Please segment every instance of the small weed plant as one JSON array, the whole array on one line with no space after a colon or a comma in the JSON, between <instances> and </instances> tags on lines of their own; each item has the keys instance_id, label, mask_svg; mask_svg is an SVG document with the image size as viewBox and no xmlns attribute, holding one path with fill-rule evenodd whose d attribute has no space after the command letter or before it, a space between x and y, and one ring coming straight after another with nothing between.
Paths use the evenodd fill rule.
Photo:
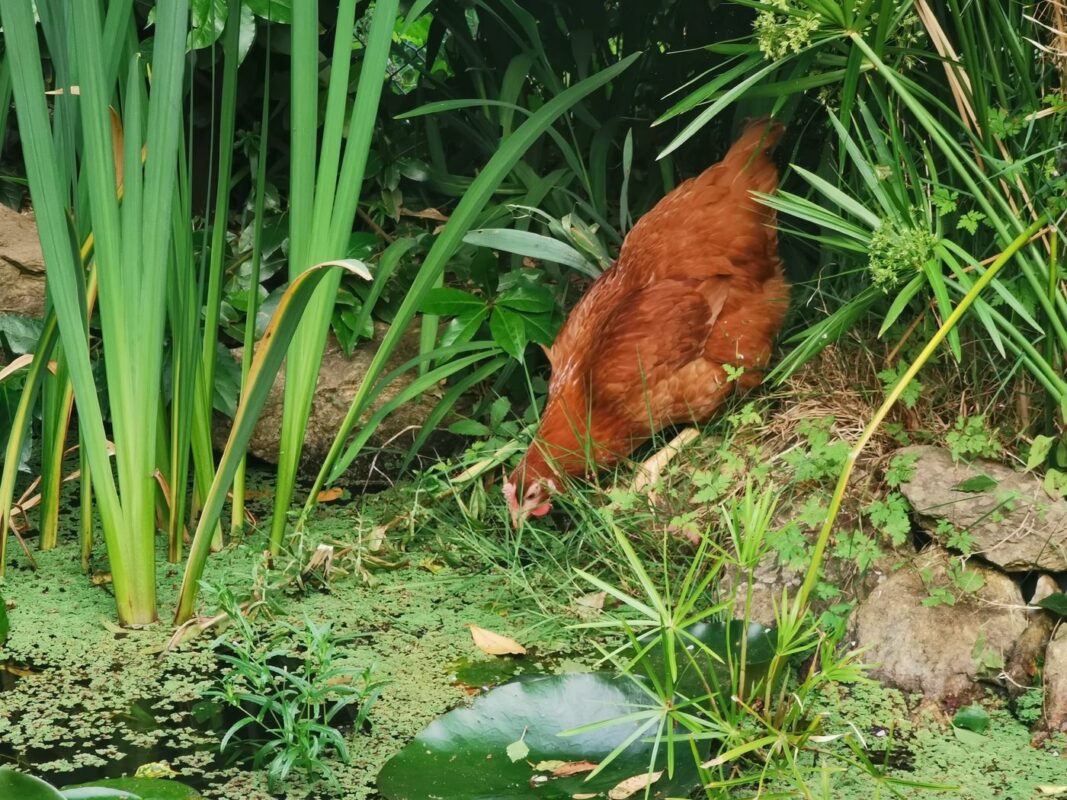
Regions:
<instances>
[{"instance_id":1,"label":"small weed plant","mask_svg":"<svg viewBox=\"0 0 1067 800\"><path fill-rule=\"evenodd\" d=\"M995 458L1001 455L1003 449L996 431L991 428L982 413L968 416L959 415L951 431L946 433L945 438L954 461L967 460L978 458Z\"/></svg>"},{"instance_id":2,"label":"small weed plant","mask_svg":"<svg viewBox=\"0 0 1067 800\"><path fill-rule=\"evenodd\" d=\"M262 628L255 626L228 591L219 592L219 608L229 614L233 628L214 643L217 658L229 666L218 687L210 692L209 697L236 710L240 717L227 731L220 744L222 751L240 742L252 748L253 766L266 769L270 791L274 791L295 772L310 780L325 779L334 790L339 787L326 758L335 756L347 764L351 756L341 727L349 725L357 734L367 722L368 714L385 683L375 679L372 670L345 663L339 646L354 637L334 635L331 623L317 623L306 617L301 625L278 620Z\"/></svg>"},{"instance_id":3,"label":"small weed plant","mask_svg":"<svg viewBox=\"0 0 1067 800\"><path fill-rule=\"evenodd\" d=\"M686 571L680 575L664 560L660 575L655 575L633 545L638 533L608 522L617 548L631 573L619 586L580 569L580 577L618 602L619 611L601 620L582 623L579 627L620 634L617 646L603 649L604 660L647 687L650 697L643 734L668 751L668 765L695 758L704 795L710 799L737 790L760 797L768 792L817 798L830 775L849 769L892 797L918 785L893 776L853 730L825 731L823 716L811 712L817 696L830 686L868 682L857 652L839 652L839 627L825 625L799 597L790 597L786 590L774 603L774 620L754 619L755 570L772 551L777 495L766 487L749 484L741 494L720 503L720 519L706 528ZM599 764L598 771L612 762L610 757Z\"/></svg>"}]
</instances>

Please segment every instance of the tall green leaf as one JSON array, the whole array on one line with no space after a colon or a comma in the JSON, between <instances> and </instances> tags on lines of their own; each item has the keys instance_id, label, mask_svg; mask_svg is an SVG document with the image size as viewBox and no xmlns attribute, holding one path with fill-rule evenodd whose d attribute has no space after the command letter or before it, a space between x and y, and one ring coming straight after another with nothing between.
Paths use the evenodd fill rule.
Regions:
<instances>
[{"instance_id":1,"label":"tall green leaf","mask_svg":"<svg viewBox=\"0 0 1067 800\"><path fill-rule=\"evenodd\" d=\"M355 98L348 121L343 159L341 155L356 0L342 0L339 7L321 147L317 154L318 8L314 3L295 4L293 11L292 130L290 219L290 279L297 278L309 265L343 257L353 226L379 104L398 8L398 0L382 0L373 7ZM341 273L329 273L309 307L295 338L293 353L286 366L285 396L271 532L271 549L280 549L288 508L292 500L312 399Z\"/></svg>"},{"instance_id":2,"label":"tall green leaf","mask_svg":"<svg viewBox=\"0 0 1067 800\"><path fill-rule=\"evenodd\" d=\"M367 370L365 376L315 481L304 507L302 521L313 507L318 494L345 447L346 442L356 423L368 405L372 390L386 363L427 294L436 284L448 261L455 252L502 181L512 170L532 144L563 114L575 104L622 73L641 56L636 53L577 83L555 96L533 114L504 142L470 186L438 237L423 263Z\"/></svg>"}]
</instances>

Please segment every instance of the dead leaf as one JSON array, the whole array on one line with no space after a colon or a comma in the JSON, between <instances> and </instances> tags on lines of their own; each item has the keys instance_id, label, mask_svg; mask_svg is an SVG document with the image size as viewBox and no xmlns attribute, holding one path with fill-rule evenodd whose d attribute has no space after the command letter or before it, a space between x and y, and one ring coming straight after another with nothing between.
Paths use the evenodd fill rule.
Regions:
<instances>
[{"instance_id":1,"label":"dead leaf","mask_svg":"<svg viewBox=\"0 0 1067 800\"><path fill-rule=\"evenodd\" d=\"M590 800L599 796L599 793L582 793L572 795L572 800Z\"/></svg>"},{"instance_id":2,"label":"dead leaf","mask_svg":"<svg viewBox=\"0 0 1067 800\"><path fill-rule=\"evenodd\" d=\"M1067 795L1067 785L1041 785L1036 787L1038 794L1045 796L1051 796L1055 797Z\"/></svg>"},{"instance_id":3,"label":"dead leaf","mask_svg":"<svg viewBox=\"0 0 1067 800\"><path fill-rule=\"evenodd\" d=\"M559 760L544 760L533 765L533 770L541 772L552 772L556 769L564 765L566 762Z\"/></svg>"},{"instance_id":4,"label":"dead leaf","mask_svg":"<svg viewBox=\"0 0 1067 800\"><path fill-rule=\"evenodd\" d=\"M123 636L128 635L130 631L112 622L106 618L101 617L101 622L104 628L110 633L117 636Z\"/></svg>"},{"instance_id":5,"label":"dead leaf","mask_svg":"<svg viewBox=\"0 0 1067 800\"><path fill-rule=\"evenodd\" d=\"M566 762L552 771L553 777L566 777L587 772L590 772L596 768L597 764L588 761Z\"/></svg>"},{"instance_id":6,"label":"dead leaf","mask_svg":"<svg viewBox=\"0 0 1067 800\"><path fill-rule=\"evenodd\" d=\"M418 211L414 211L404 208L399 209L399 213L404 216L426 219L442 222L447 222L449 218L437 209L431 207Z\"/></svg>"},{"instance_id":7,"label":"dead leaf","mask_svg":"<svg viewBox=\"0 0 1067 800\"><path fill-rule=\"evenodd\" d=\"M112 582L112 574L109 572L95 572L90 578L90 582L95 586L103 586Z\"/></svg>"},{"instance_id":8,"label":"dead leaf","mask_svg":"<svg viewBox=\"0 0 1067 800\"><path fill-rule=\"evenodd\" d=\"M385 541L389 529L387 525L377 525L372 531L368 539L367 546L370 551L375 552L381 549Z\"/></svg>"},{"instance_id":9,"label":"dead leaf","mask_svg":"<svg viewBox=\"0 0 1067 800\"><path fill-rule=\"evenodd\" d=\"M491 655L526 655L526 648L514 640L472 624L468 624L474 643L482 652Z\"/></svg>"},{"instance_id":10,"label":"dead leaf","mask_svg":"<svg viewBox=\"0 0 1067 800\"><path fill-rule=\"evenodd\" d=\"M602 591L598 592L592 592L579 597L574 601L573 608L575 615L582 619L590 619L599 615L603 609L607 596L605 592Z\"/></svg>"},{"instance_id":11,"label":"dead leaf","mask_svg":"<svg viewBox=\"0 0 1067 800\"><path fill-rule=\"evenodd\" d=\"M21 678L31 676L35 674L33 670L29 668L20 666L12 663L2 662L4 663L0 663L0 673L7 673Z\"/></svg>"},{"instance_id":12,"label":"dead leaf","mask_svg":"<svg viewBox=\"0 0 1067 800\"><path fill-rule=\"evenodd\" d=\"M606 599L606 592L600 591L586 594L578 598L575 602L579 605L593 609L602 610Z\"/></svg>"},{"instance_id":13,"label":"dead leaf","mask_svg":"<svg viewBox=\"0 0 1067 800\"><path fill-rule=\"evenodd\" d=\"M432 574L436 574L446 569L447 566L435 560L431 557L427 557L418 563L418 568L426 570Z\"/></svg>"},{"instance_id":14,"label":"dead leaf","mask_svg":"<svg viewBox=\"0 0 1067 800\"><path fill-rule=\"evenodd\" d=\"M9 365L0 370L0 382L4 381L11 375L23 368L29 366L33 360L33 354L24 354L14 359Z\"/></svg>"},{"instance_id":15,"label":"dead leaf","mask_svg":"<svg viewBox=\"0 0 1067 800\"><path fill-rule=\"evenodd\" d=\"M326 503L333 502L343 497L344 491L342 487L335 487L337 486L320 491L316 498L318 502Z\"/></svg>"},{"instance_id":16,"label":"dead leaf","mask_svg":"<svg viewBox=\"0 0 1067 800\"><path fill-rule=\"evenodd\" d=\"M333 569L333 565L335 550L333 546L325 543L320 543L316 548L301 572L301 578L306 579L316 572L320 572L324 581L329 581Z\"/></svg>"},{"instance_id":17,"label":"dead leaf","mask_svg":"<svg viewBox=\"0 0 1067 800\"><path fill-rule=\"evenodd\" d=\"M70 89L61 88L45 91L45 95L52 96L58 96L67 94L69 90L69 95L80 96L80 85L73 85L68 88Z\"/></svg>"},{"instance_id":18,"label":"dead leaf","mask_svg":"<svg viewBox=\"0 0 1067 800\"><path fill-rule=\"evenodd\" d=\"M510 760L514 763L525 759L529 754L530 750L528 745L521 739L508 745L506 752Z\"/></svg>"},{"instance_id":19,"label":"dead leaf","mask_svg":"<svg viewBox=\"0 0 1067 800\"><path fill-rule=\"evenodd\" d=\"M662 771L651 773L645 773L623 780L608 792L608 797L612 800L625 800L658 780L662 774Z\"/></svg>"}]
</instances>

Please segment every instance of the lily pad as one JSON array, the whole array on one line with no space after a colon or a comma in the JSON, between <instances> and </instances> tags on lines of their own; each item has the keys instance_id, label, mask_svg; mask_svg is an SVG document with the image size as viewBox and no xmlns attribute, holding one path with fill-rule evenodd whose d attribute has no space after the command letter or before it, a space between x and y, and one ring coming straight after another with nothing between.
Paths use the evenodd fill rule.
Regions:
<instances>
[{"instance_id":1,"label":"lily pad","mask_svg":"<svg viewBox=\"0 0 1067 800\"><path fill-rule=\"evenodd\" d=\"M0 645L3 645L6 641L9 631L9 621L4 600L2 595L0 595Z\"/></svg>"},{"instance_id":2,"label":"lily pad","mask_svg":"<svg viewBox=\"0 0 1067 800\"><path fill-rule=\"evenodd\" d=\"M745 637L746 683L749 690L759 685L765 678L776 651L776 630L757 623L735 619L729 622L717 621L697 623L686 628L676 643L678 667L678 678L675 686L676 692L689 699L707 694L709 687L713 692L732 693L731 663L735 673L742 654L742 641ZM649 675L663 675L667 669L664 643L652 647L637 666L637 670ZM662 633L658 631L639 638L639 643L646 644L651 636L662 637ZM719 658L712 657L695 642L700 643ZM683 655L680 650L683 645L692 658Z\"/></svg>"},{"instance_id":3,"label":"lily pad","mask_svg":"<svg viewBox=\"0 0 1067 800\"><path fill-rule=\"evenodd\" d=\"M0 768L0 798L19 798L19 800L63 800L63 795L47 783L35 777L21 773L9 768Z\"/></svg>"},{"instance_id":4,"label":"lily pad","mask_svg":"<svg viewBox=\"0 0 1067 800\"><path fill-rule=\"evenodd\" d=\"M385 765L378 777L378 791L388 800L426 800L433 797L454 800L519 800L529 798L568 800L576 795L606 793L624 781L649 772L654 736L660 725L660 705L639 680L610 673L581 673L522 677L478 697L470 707L456 709L435 720ZM685 795L698 784L696 766L687 749L679 755L672 777L664 772L652 785L651 798ZM633 735L634 739L598 776L587 778L596 765ZM521 740L529 750L515 762L509 756L509 747ZM665 769L667 747L661 743L653 772ZM564 737L560 733L601 722L605 725ZM613 723L628 715L640 716Z\"/></svg>"},{"instance_id":5,"label":"lily pad","mask_svg":"<svg viewBox=\"0 0 1067 800\"><path fill-rule=\"evenodd\" d=\"M201 796L190 787L170 779L139 777L100 780L63 789L62 796L68 800L95 800L107 798L123 798L139 800L197 800Z\"/></svg>"}]
</instances>

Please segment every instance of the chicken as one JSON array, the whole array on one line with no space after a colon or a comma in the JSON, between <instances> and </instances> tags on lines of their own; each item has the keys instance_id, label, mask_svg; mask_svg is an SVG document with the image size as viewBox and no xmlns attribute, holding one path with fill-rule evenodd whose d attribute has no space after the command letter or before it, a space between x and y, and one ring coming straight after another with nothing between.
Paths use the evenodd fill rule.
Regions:
<instances>
[{"instance_id":1,"label":"chicken","mask_svg":"<svg viewBox=\"0 0 1067 800\"><path fill-rule=\"evenodd\" d=\"M552 370L546 405L534 441L502 489L516 527L528 516L543 516L551 509L551 495L563 488L563 476L583 476L619 461L659 430L678 423L707 421L733 391L758 386L788 306L789 290L778 255L774 213L751 195L753 191L768 193L775 189L779 173L767 154L781 136L781 125L764 121L749 126L721 161L668 193L630 230L615 264L602 274L574 307L551 348L546 349Z\"/></svg>"}]
</instances>

